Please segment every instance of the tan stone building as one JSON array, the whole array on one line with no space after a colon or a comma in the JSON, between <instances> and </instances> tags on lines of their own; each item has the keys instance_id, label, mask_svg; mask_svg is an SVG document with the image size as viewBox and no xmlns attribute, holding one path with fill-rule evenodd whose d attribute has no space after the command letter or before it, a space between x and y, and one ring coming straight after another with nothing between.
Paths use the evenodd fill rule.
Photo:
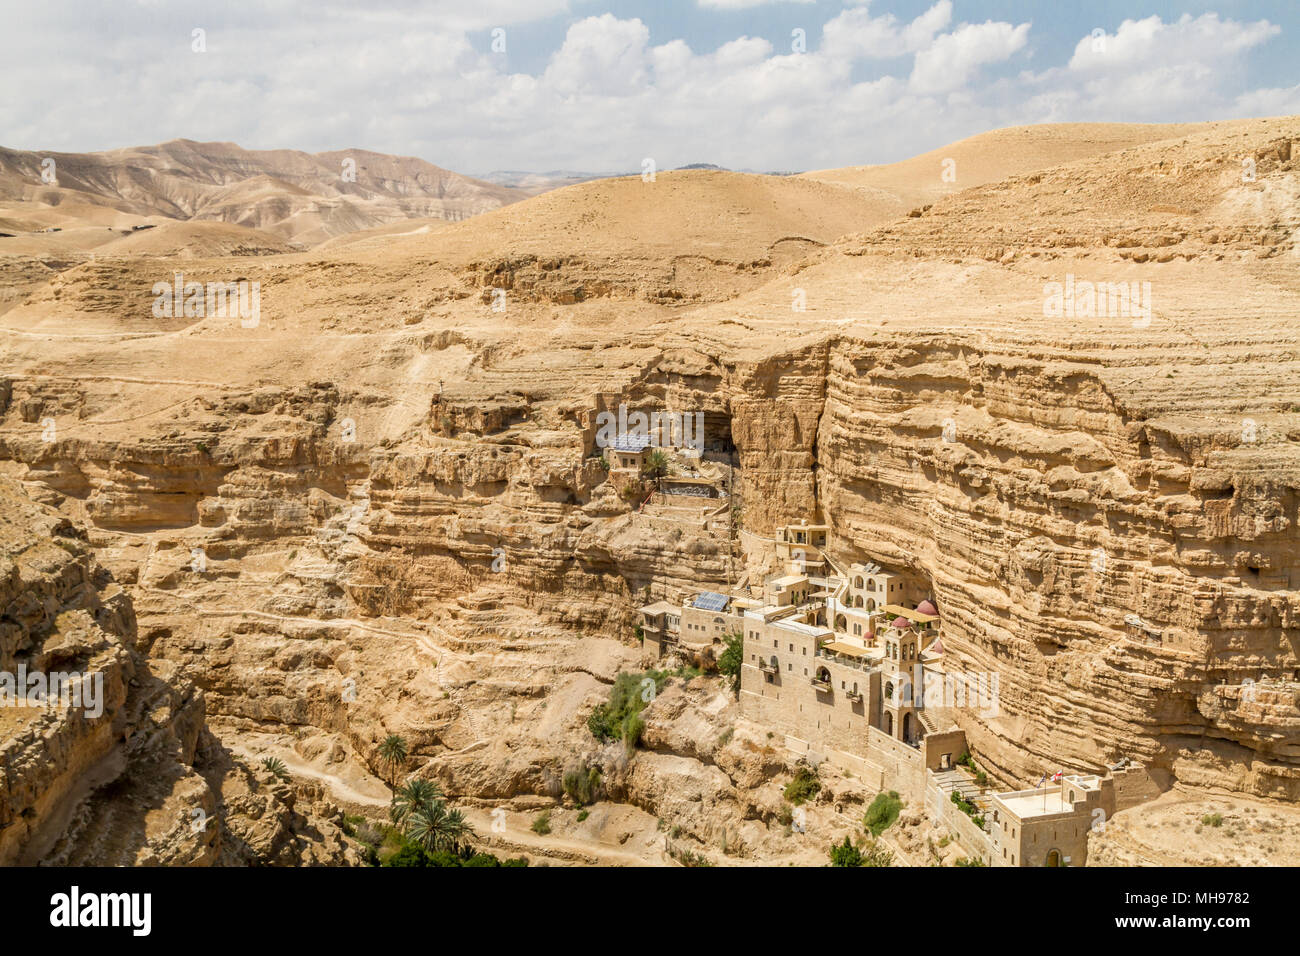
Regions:
<instances>
[{"instance_id":1,"label":"tan stone building","mask_svg":"<svg viewBox=\"0 0 1300 956\"><path fill-rule=\"evenodd\" d=\"M1044 787L994 794L991 798L988 819L994 865L1017 866L1081 866L1086 863L1088 836L1091 829L1106 822L1116 811L1115 783L1110 776L1066 774Z\"/></svg>"}]
</instances>

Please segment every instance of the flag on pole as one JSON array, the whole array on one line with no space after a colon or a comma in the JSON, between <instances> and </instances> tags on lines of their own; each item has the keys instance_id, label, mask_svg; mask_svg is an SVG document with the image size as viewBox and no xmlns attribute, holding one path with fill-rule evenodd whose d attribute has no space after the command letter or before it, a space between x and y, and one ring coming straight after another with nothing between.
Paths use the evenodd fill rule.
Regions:
<instances>
[{"instance_id":1,"label":"flag on pole","mask_svg":"<svg viewBox=\"0 0 1300 956\"><path fill-rule=\"evenodd\" d=\"M1045 773L1043 775L1035 786L1035 789L1041 787L1046 780L1049 774Z\"/></svg>"}]
</instances>

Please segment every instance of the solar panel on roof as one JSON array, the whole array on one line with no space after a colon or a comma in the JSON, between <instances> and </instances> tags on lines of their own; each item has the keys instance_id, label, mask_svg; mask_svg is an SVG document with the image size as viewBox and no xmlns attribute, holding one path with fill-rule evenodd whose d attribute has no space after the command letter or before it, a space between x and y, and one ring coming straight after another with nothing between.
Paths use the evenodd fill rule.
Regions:
<instances>
[{"instance_id":1,"label":"solar panel on roof","mask_svg":"<svg viewBox=\"0 0 1300 956\"><path fill-rule=\"evenodd\" d=\"M721 611L725 609L730 602L730 598L726 595L715 592L703 592L697 596L692 605L696 608L709 611Z\"/></svg>"},{"instance_id":2,"label":"solar panel on roof","mask_svg":"<svg viewBox=\"0 0 1300 956\"><path fill-rule=\"evenodd\" d=\"M645 449L650 443L650 437L645 435L624 435L615 436L611 445L614 450L626 452L639 452Z\"/></svg>"}]
</instances>

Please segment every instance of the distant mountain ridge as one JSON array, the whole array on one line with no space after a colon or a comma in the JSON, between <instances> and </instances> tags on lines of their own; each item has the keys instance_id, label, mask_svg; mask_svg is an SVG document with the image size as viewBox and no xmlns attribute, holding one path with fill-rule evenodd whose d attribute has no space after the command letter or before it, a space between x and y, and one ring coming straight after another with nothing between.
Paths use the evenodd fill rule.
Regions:
<instances>
[{"instance_id":1,"label":"distant mountain ridge","mask_svg":"<svg viewBox=\"0 0 1300 956\"><path fill-rule=\"evenodd\" d=\"M458 221L523 198L529 193L455 173L414 157L400 157L358 149L311 153L294 150L246 150L232 143L178 139L156 145L86 153L24 151L0 147L0 198L10 219L22 214L11 203L33 204L32 209L73 204L98 206L134 216L225 222L267 232L302 246L310 246L338 235L406 219L432 218ZM54 183L41 179L46 168L53 172Z\"/></svg>"}]
</instances>

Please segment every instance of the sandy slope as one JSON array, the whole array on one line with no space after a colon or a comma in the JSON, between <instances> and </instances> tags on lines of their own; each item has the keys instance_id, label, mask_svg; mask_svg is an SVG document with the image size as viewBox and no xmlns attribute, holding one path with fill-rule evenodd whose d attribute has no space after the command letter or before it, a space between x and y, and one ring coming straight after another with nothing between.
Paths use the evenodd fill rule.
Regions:
<instances>
[{"instance_id":1,"label":"sandy slope","mask_svg":"<svg viewBox=\"0 0 1300 956\"><path fill-rule=\"evenodd\" d=\"M1077 160L1100 156L1136 145L1211 130L1223 124L1169 124L1073 123L1013 127L985 132L894 164L846 167L806 172L801 177L863 189L900 215L949 193Z\"/></svg>"}]
</instances>

